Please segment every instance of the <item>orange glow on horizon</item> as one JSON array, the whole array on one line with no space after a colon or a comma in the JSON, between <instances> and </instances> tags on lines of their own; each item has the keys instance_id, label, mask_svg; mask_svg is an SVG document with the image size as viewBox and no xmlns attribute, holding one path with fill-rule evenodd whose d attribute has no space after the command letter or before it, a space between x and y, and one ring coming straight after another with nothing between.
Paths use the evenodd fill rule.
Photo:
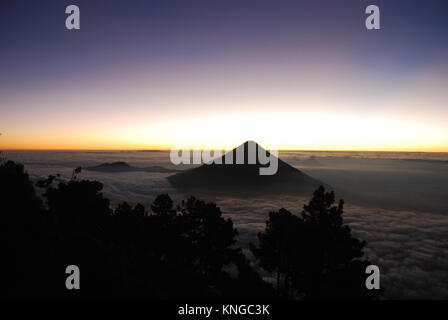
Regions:
<instances>
[{"instance_id":1,"label":"orange glow on horizon","mask_svg":"<svg viewBox=\"0 0 448 320\"><path fill-rule=\"evenodd\" d=\"M143 151L170 151L172 147L170 146L154 144L140 147L129 147L125 146L121 147L87 146L74 147L62 145L63 146L32 146L22 145L7 147L0 146L0 152L2 151ZM285 147L279 148L279 151L315 151L322 152L320 151L337 152L401 152L444 153L448 153L448 147L432 147L426 148L422 147L408 148L380 148L372 149L364 148L366 149L356 147L352 148L304 148L299 146L297 147L289 146L291 147ZM196 148L191 149L196 151ZM241 141L242 143L246 141Z\"/></svg>"},{"instance_id":2,"label":"orange glow on horizon","mask_svg":"<svg viewBox=\"0 0 448 320\"><path fill-rule=\"evenodd\" d=\"M87 127L81 135L75 128L64 128L36 133L30 131L18 134L6 133L0 136L0 150L168 150L181 147L195 149L224 149L229 150L248 140L255 141L267 149L315 151L365 151L406 152L448 152L448 131L444 128L412 121L393 120L389 118L360 117L325 113L268 113L256 114L249 113L245 114L223 115L199 118L195 117L154 122L118 125L114 124L110 127L105 124L97 127Z\"/></svg>"},{"instance_id":3,"label":"orange glow on horizon","mask_svg":"<svg viewBox=\"0 0 448 320\"><path fill-rule=\"evenodd\" d=\"M365 98L361 75L349 65L338 64L329 69L320 66L303 70L299 65L276 69L261 65L248 66L244 71L223 67L203 70L200 74L195 70L184 69L161 74L144 71L98 79L96 83L79 83L79 94L72 100L71 87L51 87L21 92L2 99L0 113L0 150L168 150L179 145L200 149L213 149L224 146L228 149L249 140L255 141L267 149L274 147L280 150L349 151L448 152L448 113L445 107L448 94L443 85L446 81L446 73L432 69L414 75L386 94L379 93ZM382 77L373 71L372 85L382 88Z\"/></svg>"}]
</instances>

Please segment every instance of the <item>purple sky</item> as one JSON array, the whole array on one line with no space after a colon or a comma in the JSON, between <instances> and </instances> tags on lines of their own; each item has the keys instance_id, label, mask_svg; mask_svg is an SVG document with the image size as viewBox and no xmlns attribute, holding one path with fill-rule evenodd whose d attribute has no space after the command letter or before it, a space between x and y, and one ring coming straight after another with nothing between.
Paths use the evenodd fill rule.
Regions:
<instances>
[{"instance_id":1,"label":"purple sky","mask_svg":"<svg viewBox=\"0 0 448 320\"><path fill-rule=\"evenodd\" d=\"M243 140L254 139L288 148L307 149L365 149L448 150L448 117L446 85L448 81L448 30L446 1L305 1L232 1L102 1L40 1L2 0L0 4L0 133L0 148L71 148L104 149L161 148L188 141L196 146L217 143L239 144ZM81 12L81 31L65 30L65 7L69 4L79 5ZM381 30L368 31L365 27L365 6L375 4L381 8ZM232 123L232 133L217 134Z\"/></svg>"}]
</instances>

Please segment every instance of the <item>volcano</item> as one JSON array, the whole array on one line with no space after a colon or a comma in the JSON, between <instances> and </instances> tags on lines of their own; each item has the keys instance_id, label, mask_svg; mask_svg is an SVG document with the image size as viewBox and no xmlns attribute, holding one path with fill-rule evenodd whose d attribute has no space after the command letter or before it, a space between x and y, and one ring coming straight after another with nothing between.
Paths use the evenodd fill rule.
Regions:
<instances>
[{"instance_id":1,"label":"volcano","mask_svg":"<svg viewBox=\"0 0 448 320\"><path fill-rule=\"evenodd\" d=\"M325 184L311 177L271 154L256 143L252 141L248 141L224 155L217 161L213 162L169 176L167 180L176 188L185 192L196 192L219 195L225 195L242 196L250 194L265 194L308 195L314 191L319 185L325 185ZM270 164L262 164L266 161L260 161L259 156L260 152L265 154L271 160L271 164L277 162L277 170L275 174L269 175L260 175L260 169L269 167ZM244 149L244 161L236 163L237 155L237 150L241 153ZM255 150L252 160L249 154L249 150Z\"/></svg>"}]
</instances>

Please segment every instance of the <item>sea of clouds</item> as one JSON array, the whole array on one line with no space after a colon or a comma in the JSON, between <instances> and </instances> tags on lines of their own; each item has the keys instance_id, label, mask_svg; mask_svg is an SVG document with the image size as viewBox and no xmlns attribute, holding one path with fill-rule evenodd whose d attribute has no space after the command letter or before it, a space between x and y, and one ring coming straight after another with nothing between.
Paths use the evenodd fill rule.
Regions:
<instances>
[{"instance_id":1,"label":"sea of clouds","mask_svg":"<svg viewBox=\"0 0 448 320\"><path fill-rule=\"evenodd\" d=\"M381 268L381 285L385 290L385 298L436 299L448 299L448 228L447 191L448 165L444 162L392 160L386 159L333 159L326 157L292 159L288 161L313 176L335 187L337 197L343 194L346 201L344 219L356 237L367 241L366 258ZM23 162L34 181L56 173L61 174L61 180L69 179L74 167L92 165L113 161L126 161L136 166L159 165L170 166L163 153L116 153L62 153L34 154L17 152L6 154L9 158ZM247 248L249 243L257 241L257 233L263 231L269 212L284 207L298 215L309 198L285 197L236 198L207 198L220 206L226 218L231 218L239 232L238 241L249 258L254 259ZM101 181L104 185L104 193L114 206L123 201L143 204L148 208L156 196L161 193L169 193L177 204L190 195L179 193L165 178L171 174L142 172L106 173L83 171L79 178ZM259 270L267 279L271 275ZM364 197L355 197L361 193Z\"/></svg>"},{"instance_id":2,"label":"sea of clouds","mask_svg":"<svg viewBox=\"0 0 448 320\"><path fill-rule=\"evenodd\" d=\"M354 236L367 241L366 256L372 263L379 266L381 273L381 284L385 291L385 298L406 299L435 299L448 298L448 216L439 214L362 207L350 205L345 205L344 220L351 228ZM223 199L216 201L226 216L231 218L240 232L239 241L245 248L249 242L256 242L256 234L265 229L265 221L268 216L268 212L283 207L295 213L300 213L305 202L309 200L301 198L265 199L233 199Z\"/></svg>"}]
</instances>

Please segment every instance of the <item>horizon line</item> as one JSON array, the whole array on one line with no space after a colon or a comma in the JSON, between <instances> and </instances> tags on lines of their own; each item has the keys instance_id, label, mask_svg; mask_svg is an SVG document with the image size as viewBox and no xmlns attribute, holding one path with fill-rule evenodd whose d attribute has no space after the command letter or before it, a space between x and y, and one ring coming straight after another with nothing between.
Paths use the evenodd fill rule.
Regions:
<instances>
[{"instance_id":1,"label":"horizon line","mask_svg":"<svg viewBox=\"0 0 448 320\"><path fill-rule=\"evenodd\" d=\"M289 151L312 152L390 152L399 153L403 152L416 153L448 153L448 150L444 151L423 151L419 150L399 149L359 149L278 149L278 151ZM105 152L113 152L111 151L120 152L160 152L169 151L172 149L106 149L81 149L83 148L66 149L62 148L54 149L26 148L26 149L15 148L11 149L0 149L0 153L3 151L68 151L79 152L83 151L98 152L98 151ZM209 150L207 149L197 149L193 148L192 150Z\"/></svg>"}]
</instances>

